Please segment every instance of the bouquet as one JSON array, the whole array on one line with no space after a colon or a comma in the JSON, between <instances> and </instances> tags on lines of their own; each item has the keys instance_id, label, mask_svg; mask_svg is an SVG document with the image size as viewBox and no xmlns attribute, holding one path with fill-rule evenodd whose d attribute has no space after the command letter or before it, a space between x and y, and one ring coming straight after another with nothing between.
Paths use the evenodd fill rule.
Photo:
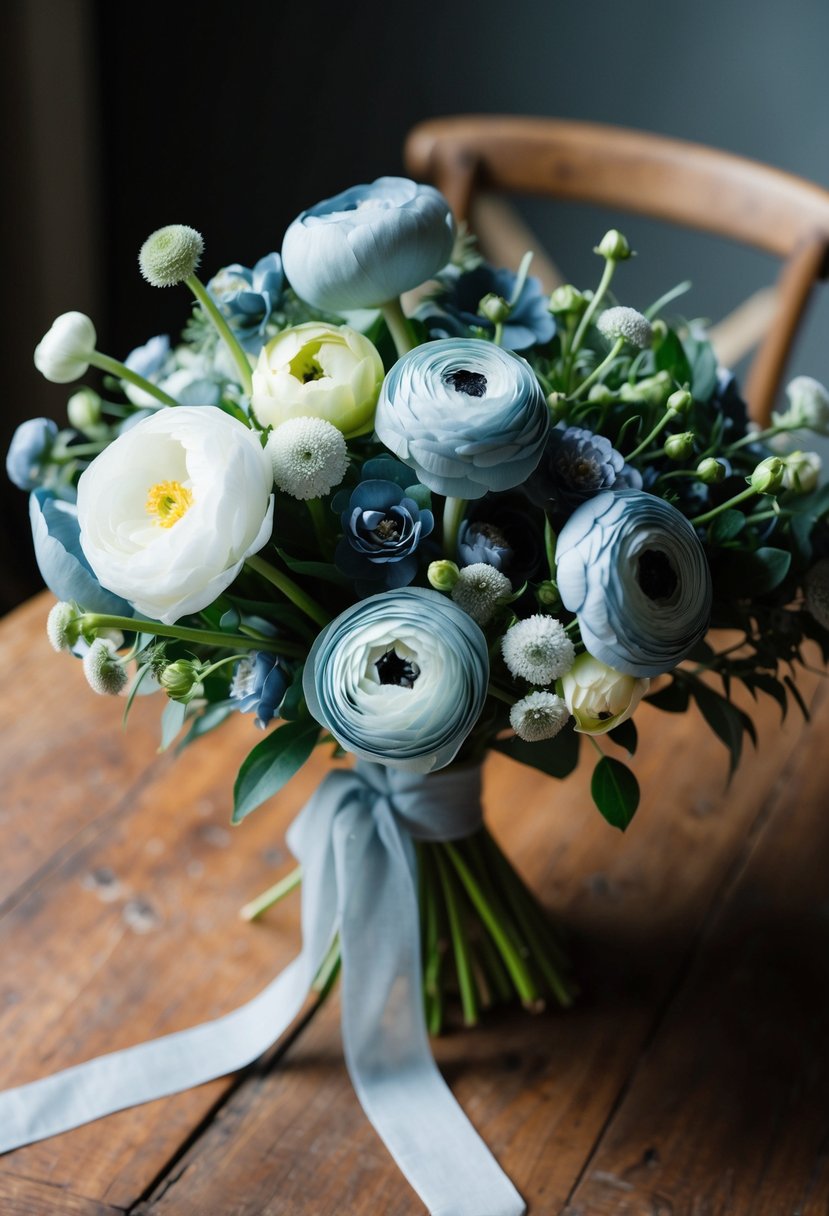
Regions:
<instances>
[{"instance_id":1,"label":"bouquet","mask_svg":"<svg viewBox=\"0 0 829 1216\"><path fill-rule=\"evenodd\" d=\"M203 237L181 224L155 231L140 250L140 272L153 287L189 286L196 303L177 344L157 335L121 362L98 351L93 321L77 312L60 316L35 350L35 365L50 380L66 384L100 368L104 380L69 397L67 428L39 418L20 426L6 459L10 478L31 494L32 531L41 573L58 600L47 620L52 645L79 658L94 692L122 695L125 718L136 695L160 696L162 747L191 745L239 711L264 731L235 779L233 821L238 823L277 793L320 745L357 765L335 768L293 826L288 840L301 865L245 910L254 919L302 881L304 946L296 974L279 976L262 1015L220 1030L239 1050L209 1061L215 1038L188 1070L170 1064L181 1043L134 1048L153 1079L132 1094L116 1064L95 1074L101 1093L84 1119L216 1076L256 1057L294 1015L311 986L326 994L342 962L345 1056L364 1108L431 1209L451 1198L453 1211L523 1210L519 1199L440 1082L426 1044L456 1000L467 1025L498 1000L570 1005L576 990L560 936L480 820L480 767L490 748L559 779L574 770L582 741L597 751L590 792L601 815L624 830L638 807L635 710L643 699L672 714L695 706L737 763L753 722L731 697L736 687L804 707L793 678L807 642L829 657L829 489L819 487L820 458L793 445L790 435L829 434L829 393L815 380L799 375L787 388L787 405L764 430L751 422L733 376L719 367L701 324L668 316L677 288L642 312L617 303L615 275L632 254L624 235L611 229L595 249L603 269L594 291L563 285L546 298L525 259L516 272L486 265L436 189L389 177L319 203L291 223L279 253L199 279ZM78 1112L49 1110L51 1078L31 1085L32 1107L3 1148L71 1126Z\"/></svg>"}]
</instances>

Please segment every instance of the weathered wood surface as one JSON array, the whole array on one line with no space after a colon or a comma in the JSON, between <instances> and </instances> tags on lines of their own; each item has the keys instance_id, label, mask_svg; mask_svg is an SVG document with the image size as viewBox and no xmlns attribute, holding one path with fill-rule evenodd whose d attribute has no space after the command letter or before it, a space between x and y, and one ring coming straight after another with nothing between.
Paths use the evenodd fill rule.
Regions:
<instances>
[{"instance_id":1,"label":"weathered wood surface","mask_svg":"<svg viewBox=\"0 0 829 1216\"><path fill-rule=\"evenodd\" d=\"M783 729L771 704L758 713L762 741L727 792L725 750L694 717L641 712L642 752L634 762L643 787L643 806L625 838L606 826L589 803L587 769L558 784L497 758L487 769L485 795L490 823L550 908L571 927L585 993L573 1012L493 1015L479 1030L447 1034L435 1053L461 1102L536 1214L655 1216L817 1216L829 1207L829 972L825 964L829 926L829 755L825 746L829 698L814 678L802 685L817 702L809 728L792 713ZM89 693L76 663L50 653L40 631L47 604L41 599L0 626L4 671L14 671L0 710L6 843L0 867L0 1038L0 1085L11 1084L231 1009L258 990L294 954L299 939L295 896L254 927L237 920L239 904L282 872L284 829L324 769L311 765L274 804L233 831L227 826L230 787L236 765L253 738L246 718L179 757L155 757L158 706L143 702L126 737L117 722L117 704ZM413 1215L423 1210L362 1114L342 1066L336 1001L331 1002L281 1051L240 1077L160 1101L12 1154L0 1160L0 1213L140 1213L158 1216Z\"/></svg>"}]
</instances>

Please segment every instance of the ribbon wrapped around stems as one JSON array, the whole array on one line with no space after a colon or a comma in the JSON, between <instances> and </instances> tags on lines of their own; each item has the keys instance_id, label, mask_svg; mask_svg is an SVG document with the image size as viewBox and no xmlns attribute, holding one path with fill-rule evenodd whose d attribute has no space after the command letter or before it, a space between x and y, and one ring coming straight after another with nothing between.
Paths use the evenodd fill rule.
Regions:
<instances>
[{"instance_id":1,"label":"ribbon wrapped around stems","mask_svg":"<svg viewBox=\"0 0 829 1216\"><path fill-rule=\"evenodd\" d=\"M430 1051L423 1012L415 840L460 840L481 825L480 768L449 769L425 777L359 761L354 769L330 772L288 830L288 845L302 865L302 951L267 988L240 1009L205 1024L94 1059L41 1080L0 1093L0 1153L40 1140L125 1108L185 1090L247 1066L274 1043L297 1016L337 933L342 957L342 1035L347 1068L362 1107L398 1165L433 1216L522 1216L526 1205L465 1116L440 1074Z\"/></svg>"}]
</instances>

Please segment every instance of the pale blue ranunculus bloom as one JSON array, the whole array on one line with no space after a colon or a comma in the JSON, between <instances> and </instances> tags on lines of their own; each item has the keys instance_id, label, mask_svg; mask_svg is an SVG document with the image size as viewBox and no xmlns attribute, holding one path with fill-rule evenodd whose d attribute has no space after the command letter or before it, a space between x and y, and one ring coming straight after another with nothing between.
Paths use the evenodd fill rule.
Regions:
<instances>
[{"instance_id":1,"label":"pale blue ranunculus bloom","mask_svg":"<svg viewBox=\"0 0 829 1216\"><path fill-rule=\"evenodd\" d=\"M556 549L556 580L564 606L577 615L582 639L589 653L620 673L640 677L654 676L669 671L684 659L706 632L711 611L712 589L710 573L704 549L691 523L672 504L644 491L629 489L601 492L578 507L559 533Z\"/></svg>"},{"instance_id":2,"label":"pale blue ranunculus bloom","mask_svg":"<svg viewBox=\"0 0 829 1216\"><path fill-rule=\"evenodd\" d=\"M236 263L223 268L208 282L207 288L230 323L242 346L257 355L265 339L267 322L280 301L284 282L281 257L276 253L270 253L257 261L252 269Z\"/></svg>"},{"instance_id":3,"label":"pale blue ranunculus bloom","mask_svg":"<svg viewBox=\"0 0 829 1216\"><path fill-rule=\"evenodd\" d=\"M355 186L302 212L290 225L283 240L282 257L285 273L295 293L312 306L332 312L381 306L432 277L450 261L456 228L447 201L435 188L398 177L383 177L370 184Z\"/></svg>"},{"instance_id":4,"label":"pale blue ranunculus bloom","mask_svg":"<svg viewBox=\"0 0 829 1216\"><path fill-rule=\"evenodd\" d=\"M58 498L50 490L38 489L30 495L30 515L36 559L45 584L58 600L75 602L88 611L106 614L134 616L134 609L127 601L101 587L81 549L79 524L75 504Z\"/></svg>"},{"instance_id":5,"label":"pale blue ranunculus bloom","mask_svg":"<svg viewBox=\"0 0 829 1216\"><path fill-rule=\"evenodd\" d=\"M6 459L6 471L9 478L21 490L32 490L41 484L42 470L58 432L57 424L52 420L40 417L27 420L18 426L13 435Z\"/></svg>"},{"instance_id":6,"label":"pale blue ranunculus bloom","mask_svg":"<svg viewBox=\"0 0 829 1216\"><path fill-rule=\"evenodd\" d=\"M374 420L380 440L415 471L420 481L438 494L466 499L480 498L489 491L500 492L524 483L541 459L551 424L545 396L527 361L485 340L451 338L423 344L399 359L385 379Z\"/></svg>"},{"instance_id":7,"label":"pale blue ranunculus bloom","mask_svg":"<svg viewBox=\"0 0 829 1216\"><path fill-rule=\"evenodd\" d=\"M435 591L408 587L373 596L350 607L325 628L314 643L304 669L303 690L311 715L331 732L344 749L365 760L414 773L428 773L446 766L454 759L482 711L487 693L489 666L487 642L480 628L451 600Z\"/></svg>"}]
</instances>

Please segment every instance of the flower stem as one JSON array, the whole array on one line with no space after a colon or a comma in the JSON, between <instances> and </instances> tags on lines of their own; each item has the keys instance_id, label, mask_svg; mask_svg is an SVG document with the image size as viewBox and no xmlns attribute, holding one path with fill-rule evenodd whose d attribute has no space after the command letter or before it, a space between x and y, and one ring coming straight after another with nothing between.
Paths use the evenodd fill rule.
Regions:
<instances>
[{"instance_id":1,"label":"flower stem","mask_svg":"<svg viewBox=\"0 0 829 1216\"><path fill-rule=\"evenodd\" d=\"M239 371L242 388L249 397L252 392L252 378L250 364L247 356L212 297L196 275L192 274L186 278L185 282L215 327L219 335L225 343Z\"/></svg>"},{"instance_id":2,"label":"flower stem","mask_svg":"<svg viewBox=\"0 0 829 1216\"><path fill-rule=\"evenodd\" d=\"M258 574L276 588L317 624L323 627L331 621L330 615L292 579L267 561L256 555L246 558L246 566Z\"/></svg>"},{"instance_id":3,"label":"flower stem","mask_svg":"<svg viewBox=\"0 0 829 1216\"><path fill-rule=\"evenodd\" d=\"M311 519L318 548L322 556L328 556L330 549L330 538L328 530L328 520L326 511L320 498L311 498L306 500L306 504Z\"/></svg>"},{"instance_id":4,"label":"flower stem","mask_svg":"<svg viewBox=\"0 0 829 1216\"><path fill-rule=\"evenodd\" d=\"M625 338L618 338L608 354L578 386L568 394L567 401L574 401L589 387L594 383L605 369L609 366L622 350L625 342Z\"/></svg>"},{"instance_id":5,"label":"flower stem","mask_svg":"<svg viewBox=\"0 0 829 1216\"><path fill-rule=\"evenodd\" d=\"M511 706L515 705L518 698L490 682L488 686L488 695Z\"/></svg>"},{"instance_id":6,"label":"flower stem","mask_svg":"<svg viewBox=\"0 0 829 1216\"><path fill-rule=\"evenodd\" d=\"M672 418L676 417L676 412L668 409L662 417L645 438L632 452L625 457L625 460L629 462L644 452L650 444L664 429Z\"/></svg>"},{"instance_id":7,"label":"flower stem","mask_svg":"<svg viewBox=\"0 0 829 1216\"><path fill-rule=\"evenodd\" d=\"M459 498L447 497L444 504L443 525L443 545L446 558L451 561L455 560L457 556L458 536L459 530L465 511L467 500Z\"/></svg>"},{"instance_id":8,"label":"flower stem","mask_svg":"<svg viewBox=\"0 0 829 1216\"><path fill-rule=\"evenodd\" d=\"M266 650L287 657L303 658L307 654L304 647L286 640L259 639L253 640L243 636L224 633L220 631L203 630L174 625L166 625L153 621L138 620L133 618L109 614L83 613L78 619L82 629L117 629L124 631L141 633L229 649L233 648Z\"/></svg>"},{"instance_id":9,"label":"flower stem","mask_svg":"<svg viewBox=\"0 0 829 1216\"><path fill-rule=\"evenodd\" d=\"M398 355L400 358L416 347L416 345L409 322L404 313L399 298L395 298L380 307Z\"/></svg>"},{"instance_id":10,"label":"flower stem","mask_svg":"<svg viewBox=\"0 0 829 1216\"><path fill-rule=\"evenodd\" d=\"M465 1024L469 1026L477 1024L478 1017L477 1002L477 995L472 974L469 947L461 911L452 881L450 869L446 860L440 851L436 851L435 858L446 905L458 979L462 1010Z\"/></svg>"},{"instance_id":11,"label":"flower stem","mask_svg":"<svg viewBox=\"0 0 829 1216\"><path fill-rule=\"evenodd\" d=\"M750 486L743 491L707 512L690 520L691 523L695 526L709 522L722 512L739 504L756 495L761 492Z\"/></svg>"},{"instance_id":12,"label":"flower stem","mask_svg":"<svg viewBox=\"0 0 829 1216\"><path fill-rule=\"evenodd\" d=\"M577 328L572 342L570 346L569 357L571 361L580 348L580 347L589 325L609 287L615 271L617 263L615 259L607 259L598 288L584 312Z\"/></svg>"},{"instance_id":13,"label":"flower stem","mask_svg":"<svg viewBox=\"0 0 829 1216\"><path fill-rule=\"evenodd\" d=\"M96 350L89 356L89 360L92 365L116 378L127 382L151 395L163 405L171 407L177 406L178 402L154 384L119 361Z\"/></svg>"},{"instance_id":14,"label":"flower stem","mask_svg":"<svg viewBox=\"0 0 829 1216\"><path fill-rule=\"evenodd\" d=\"M243 920L252 921L257 919L264 913L297 887L302 882L302 866L297 866L291 872L251 901L241 908L239 915Z\"/></svg>"},{"instance_id":15,"label":"flower stem","mask_svg":"<svg viewBox=\"0 0 829 1216\"><path fill-rule=\"evenodd\" d=\"M557 538L556 534L553 530L549 517L545 514L544 538L545 550L550 580L555 582L556 568L555 554L556 550Z\"/></svg>"},{"instance_id":16,"label":"flower stem","mask_svg":"<svg viewBox=\"0 0 829 1216\"><path fill-rule=\"evenodd\" d=\"M768 428L751 433L745 435L724 449L722 454L726 456L738 450L744 446L767 440L787 431L795 428L785 425L775 425Z\"/></svg>"},{"instance_id":17,"label":"flower stem","mask_svg":"<svg viewBox=\"0 0 829 1216\"><path fill-rule=\"evenodd\" d=\"M497 322L495 325L493 339L494 344L498 346L502 346L504 325L503 322Z\"/></svg>"}]
</instances>

